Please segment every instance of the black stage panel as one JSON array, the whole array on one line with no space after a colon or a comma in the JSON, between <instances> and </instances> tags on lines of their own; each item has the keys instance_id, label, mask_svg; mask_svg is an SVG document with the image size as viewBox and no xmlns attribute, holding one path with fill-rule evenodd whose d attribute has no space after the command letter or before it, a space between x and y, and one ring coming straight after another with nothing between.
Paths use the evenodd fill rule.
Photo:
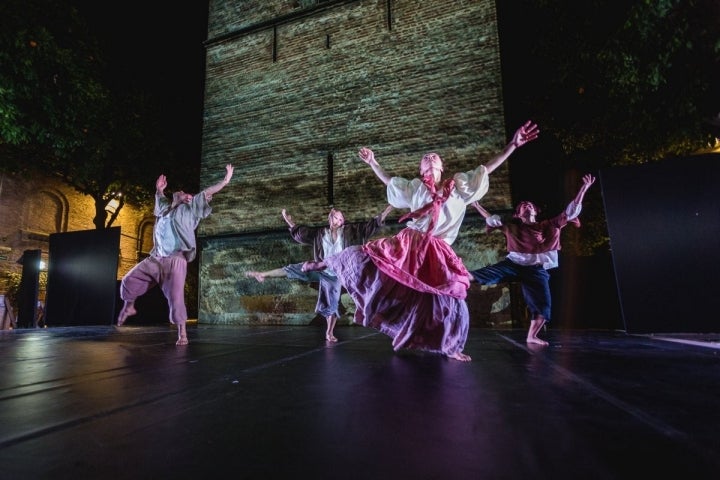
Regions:
<instances>
[{"instance_id":1,"label":"black stage panel","mask_svg":"<svg viewBox=\"0 0 720 480\"><path fill-rule=\"evenodd\" d=\"M709 154L667 160L651 164L608 168L600 171L600 175L619 298L626 330L631 333L667 333L672 332L711 333L720 331L717 313L720 309L717 275L720 267L720 155Z\"/></svg>"},{"instance_id":2,"label":"black stage panel","mask_svg":"<svg viewBox=\"0 0 720 480\"><path fill-rule=\"evenodd\" d=\"M21 328L32 328L37 327L36 321L39 287L39 278L41 255L41 250L25 250L22 257L22 273L18 299L17 327Z\"/></svg>"},{"instance_id":3,"label":"black stage panel","mask_svg":"<svg viewBox=\"0 0 720 480\"><path fill-rule=\"evenodd\" d=\"M114 320L120 238L120 226L106 229L69 232L51 234L49 240L49 256L46 304L46 322L48 326L73 325L111 325Z\"/></svg>"}]
</instances>

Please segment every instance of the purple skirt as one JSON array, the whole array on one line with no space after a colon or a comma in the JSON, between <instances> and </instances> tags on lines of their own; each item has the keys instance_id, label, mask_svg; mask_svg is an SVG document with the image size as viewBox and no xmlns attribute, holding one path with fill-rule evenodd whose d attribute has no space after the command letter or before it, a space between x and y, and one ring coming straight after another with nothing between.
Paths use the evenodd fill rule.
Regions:
<instances>
[{"instance_id":1,"label":"purple skirt","mask_svg":"<svg viewBox=\"0 0 720 480\"><path fill-rule=\"evenodd\" d=\"M375 329L391 337L394 350L410 349L442 354L450 356L463 351L467 338L469 326L469 313L465 300L446 295L441 295L417 291L393 279L380 271L360 246L353 246L325 259L325 264L336 273L342 284L351 296L356 306L354 323Z\"/></svg>"}]
</instances>

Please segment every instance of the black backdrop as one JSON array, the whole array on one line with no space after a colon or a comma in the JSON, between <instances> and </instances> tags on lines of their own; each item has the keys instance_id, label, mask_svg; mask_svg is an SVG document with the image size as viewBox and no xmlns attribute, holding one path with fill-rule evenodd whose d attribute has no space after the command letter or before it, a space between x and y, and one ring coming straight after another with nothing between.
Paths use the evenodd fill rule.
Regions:
<instances>
[{"instance_id":1,"label":"black backdrop","mask_svg":"<svg viewBox=\"0 0 720 480\"><path fill-rule=\"evenodd\" d=\"M720 333L720 321L717 314L720 310L719 274L720 266L720 155L708 154L668 160L659 163L603 169L600 174L617 287L625 328L628 333Z\"/></svg>"},{"instance_id":2,"label":"black backdrop","mask_svg":"<svg viewBox=\"0 0 720 480\"><path fill-rule=\"evenodd\" d=\"M106 229L69 232L51 234L49 240L48 273L46 299L46 323L49 327L68 325L110 325L114 322L120 238L120 226Z\"/></svg>"}]
</instances>

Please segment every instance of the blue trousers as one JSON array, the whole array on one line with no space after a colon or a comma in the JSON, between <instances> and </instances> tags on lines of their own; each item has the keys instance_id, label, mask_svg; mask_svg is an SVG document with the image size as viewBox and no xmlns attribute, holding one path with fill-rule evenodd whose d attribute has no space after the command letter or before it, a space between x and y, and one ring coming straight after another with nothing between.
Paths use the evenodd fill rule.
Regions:
<instances>
[{"instance_id":1,"label":"blue trousers","mask_svg":"<svg viewBox=\"0 0 720 480\"><path fill-rule=\"evenodd\" d=\"M483 285L493 285L504 282L515 281L520 281L523 297L531 314L531 318L535 318L538 314L542 315L546 321L550 321L551 310L550 275L541 265L531 266L523 266L506 259L492 265L470 271L474 280Z\"/></svg>"},{"instance_id":2,"label":"blue trousers","mask_svg":"<svg viewBox=\"0 0 720 480\"><path fill-rule=\"evenodd\" d=\"M333 315L338 319L340 315L339 309L342 285L336 276L328 274L327 270L317 271L302 272L302 263L288 265L282 268L287 273L287 278L300 280L307 282L319 282L317 303L315 312L327 318L328 316Z\"/></svg>"}]
</instances>

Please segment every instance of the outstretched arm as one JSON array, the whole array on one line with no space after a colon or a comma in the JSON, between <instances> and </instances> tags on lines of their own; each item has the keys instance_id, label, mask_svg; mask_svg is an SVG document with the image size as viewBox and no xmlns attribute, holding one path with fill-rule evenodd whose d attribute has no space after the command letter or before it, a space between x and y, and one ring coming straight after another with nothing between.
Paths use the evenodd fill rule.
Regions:
<instances>
[{"instance_id":1,"label":"outstretched arm","mask_svg":"<svg viewBox=\"0 0 720 480\"><path fill-rule=\"evenodd\" d=\"M295 225L295 224L290 214L287 213L286 209L282 209L281 213L282 213L283 218L291 230Z\"/></svg>"},{"instance_id":2,"label":"outstretched arm","mask_svg":"<svg viewBox=\"0 0 720 480\"><path fill-rule=\"evenodd\" d=\"M392 205L388 204L388 205L385 209L380 215L380 222L381 224L384 223L387 216L393 209L394 208Z\"/></svg>"},{"instance_id":3,"label":"outstretched arm","mask_svg":"<svg viewBox=\"0 0 720 480\"><path fill-rule=\"evenodd\" d=\"M226 173L224 177L221 181L216 184L205 189L206 199L207 197L209 201L211 196L220 191L223 187L227 185L232 177L234 168L231 164L227 164L225 168L226 168Z\"/></svg>"},{"instance_id":4,"label":"outstretched arm","mask_svg":"<svg viewBox=\"0 0 720 480\"><path fill-rule=\"evenodd\" d=\"M471 204L485 219L487 227L498 227L502 226L502 221L499 215L493 215L481 206L478 201L476 201Z\"/></svg>"},{"instance_id":5,"label":"outstretched arm","mask_svg":"<svg viewBox=\"0 0 720 480\"><path fill-rule=\"evenodd\" d=\"M490 217L491 215L485 208L480 205L478 201L474 201L471 205L486 219Z\"/></svg>"},{"instance_id":6,"label":"outstretched arm","mask_svg":"<svg viewBox=\"0 0 720 480\"><path fill-rule=\"evenodd\" d=\"M390 177L379 164L375 159L373 151L368 148L364 147L359 150L359 158L366 163L371 167L378 178L386 185L390 182Z\"/></svg>"},{"instance_id":7,"label":"outstretched arm","mask_svg":"<svg viewBox=\"0 0 720 480\"><path fill-rule=\"evenodd\" d=\"M516 149L537 138L539 134L539 130L537 125L531 121L528 121L518 129L514 134L512 139L500 153L484 164L488 174L490 174L500 166Z\"/></svg>"},{"instance_id":8,"label":"outstretched arm","mask_svg":"<svg viewBox=\"0 0 720 480\"><path fill-rule=\"evenodd\" d=\"M568 205L565 211L568 221L573 221L578 227L580 223L576 220L579 216L582 210L582 203L585 194L589 188L595 181L595 177L589 174L583 175L583 183L575 197Z\"/></svg>"},{"instance_id":9,"label":"outstretched arm","mask_svg":"<svg viewBox=\"0 0 720 480\"><path fill-rule=\"evenodd\" d=\"M595 181L595 177L590 174L583 175L583 184L580 188L575 198L574 197L574 202L578 205L582 203L585 194L589 188Z\"/></svg>"}]
</instances>

